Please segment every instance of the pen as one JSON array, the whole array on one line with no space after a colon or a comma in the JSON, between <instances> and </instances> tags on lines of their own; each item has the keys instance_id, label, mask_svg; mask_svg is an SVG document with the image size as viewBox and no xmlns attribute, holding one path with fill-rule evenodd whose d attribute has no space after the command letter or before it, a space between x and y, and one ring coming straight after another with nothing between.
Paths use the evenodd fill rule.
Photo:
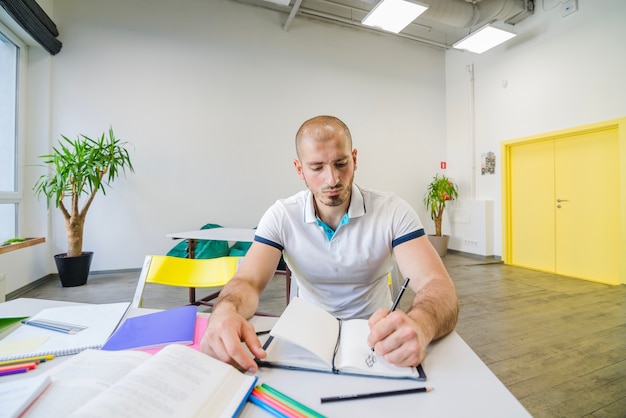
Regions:
<instances>
[{"instance_id":1,"label":"pen","mask_svg":"<svg viewBox=\"0 0 626 418\"><path fill-rule=\"evenodd\" d=\"M433 388L421 387L419 388L415 388L409 389L367 393L346 395L335 396L329 397L321 397L321 403L344 401L361 399L381 397L392 396L415 393L430 392Z\"/></svg>"},{"instance_id":2,"label":"pen","mask_svg":"<svg viewBox=\"0 0 626 418\"><path fill-rule=\"evenodd\" d=\"M402 296L406 289L409 282L410 278L407 277L404 282L396 297L390 310L390 313L396 310Z\"/></svg>"},{"instance_id":3,"label":"pen","mask_svg":"<svg viewBox=\"0 0 626 418\"><path fill-rule=\"evenodd\" d=\"M395 311L399 304L401 298L406 289L409 282L410 278L407 277L404 282L395 299L390 310L390 313L394 311ZM366 359L366 364L370 367L372 367L375 361L374 352L374 347L371 347L371 351L369 355Z\"/></svg>"}]
</instances>

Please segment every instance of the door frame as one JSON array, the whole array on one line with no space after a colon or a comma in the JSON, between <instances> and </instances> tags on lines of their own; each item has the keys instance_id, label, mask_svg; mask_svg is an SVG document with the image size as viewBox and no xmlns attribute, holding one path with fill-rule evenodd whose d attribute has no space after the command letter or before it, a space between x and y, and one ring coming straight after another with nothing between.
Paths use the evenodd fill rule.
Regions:
<instances>
[{"instance_id":1,"label":"door frame","mask_svg":"<svg viewBox=\"0 0 626 418\"><path fill-rule=\"evenodd\" d=\"M603 130L612 129L617 130L618 138L619 166L619 195L615 199L620 206L620 225L619 254L626 254L626 133L626 117L545 133L501 142L502 170L501 169L502 205L502 259L505 264L511 264L512 256L512 229L511 206L511 150L513 146L542 141L561 139L580 134L592 133ZM621 284L626 284L626 257L620 257L619 264L619 276Z\"/></svg>"}]
</instances>

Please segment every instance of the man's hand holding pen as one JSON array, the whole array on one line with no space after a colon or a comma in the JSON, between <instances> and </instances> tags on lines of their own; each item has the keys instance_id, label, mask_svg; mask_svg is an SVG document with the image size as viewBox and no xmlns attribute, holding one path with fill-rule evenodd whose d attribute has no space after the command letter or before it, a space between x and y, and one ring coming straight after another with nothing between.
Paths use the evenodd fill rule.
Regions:
<instances>
[{"instance_id":1,"label":"man's hand holding pen","mask_svg":"<svg viewBox=\"0 0 626 418\"><path fill-rule=\"evenodd\" d=\"M375 349L376 354L383 356L390 363L399 366L415 366L421 363L426 354L427 343L423 331L416 321L400 309L390 313L388 309L380 309L371 316L368 322L370 329L370 334L368 338L368 344Z\"/></svg>"},{"instance_id":2,"label":"man's hand holding pen","mask_svg":"<svg viewBox=\"0 0 626 418\"><path fill-rule=\"evenodd\" d=\"M375 360L372 353L380 354L390 363L399 366L416 366L422 361L426 354L427 343L422 331L417 322L406 313L396 310L410 280L406 278L390 309L380 309L374 313L368 322L371 331L367 341L373 349L366 362L371 368Z\"/></svg>"}]
</instances>

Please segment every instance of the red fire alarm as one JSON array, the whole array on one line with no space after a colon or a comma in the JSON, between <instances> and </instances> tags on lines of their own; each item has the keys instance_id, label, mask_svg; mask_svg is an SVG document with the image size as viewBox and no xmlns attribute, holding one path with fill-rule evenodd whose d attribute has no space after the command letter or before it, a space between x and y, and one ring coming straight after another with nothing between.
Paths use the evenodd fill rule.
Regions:
<instances>
[{"instance_id":1,"label":"red fire alarm","mask_svg":"<svg viewBox=\"0 0 626 418\"><path fill-rule=\"evenodd\" d=\"M446 169L446 165L447 165L445 161L442 161L440 164L440 168L442 169Z\"/></svg>"}]
</instances>

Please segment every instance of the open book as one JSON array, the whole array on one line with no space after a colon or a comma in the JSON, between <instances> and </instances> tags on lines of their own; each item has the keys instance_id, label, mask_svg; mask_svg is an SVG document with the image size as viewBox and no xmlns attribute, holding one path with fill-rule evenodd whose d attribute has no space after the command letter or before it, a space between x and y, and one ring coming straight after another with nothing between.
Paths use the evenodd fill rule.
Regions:
<instances>
[{"instance_id":1,"label":"open book","mask_svg":"<svg viewBox=\"0 0 626 418\"><path fill-rule=\"evenodd\" d=\"M76 417L154 418L159 417L233 417L238 415L257 380L256 376L243 374L230 365L183 345L171 344L154 355L134 350L110 351L86 350L50 370L51 385L26 411L22 417L50 417L53 410L53 416Z\"/></svg>"},{"instance_id":2,"label":"open book","mask_svg":"<svg viewBox=\"0 0 626 418\"><path fill-rule=\"evenodd\" d=\"M421 366L413 367L399 367L391 364L380 356L376 356L376 362L369 368L365 361L372 349L367 344L369 327L366 319L339 320L320 308L295 297L289 304L272 329L269 338L264 347L267 353L266 359L255 359L260 366L278 367L305 370L390 378L402 378L420 380L425 380L426 376Z\"/></svg>"}]
</instances>

